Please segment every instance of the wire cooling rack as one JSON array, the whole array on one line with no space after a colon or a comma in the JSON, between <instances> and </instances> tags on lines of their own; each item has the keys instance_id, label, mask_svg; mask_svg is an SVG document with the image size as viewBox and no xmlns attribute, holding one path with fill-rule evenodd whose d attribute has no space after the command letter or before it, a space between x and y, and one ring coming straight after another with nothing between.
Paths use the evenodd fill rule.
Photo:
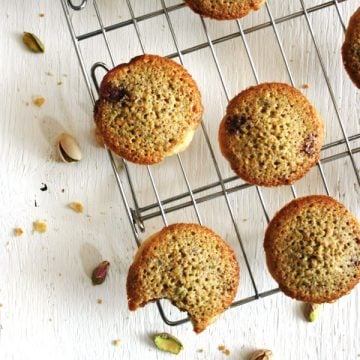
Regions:
<instances>
[{"instance_id":1,"label":"wire cooling rack","mask_svg":"<svg viewBox=\"0 0 360 360\"><path fill-rule=\"evenodd\" d=\"M66 20L91 100L95 103L99 86L97 71L106 71L115 66L115 56L108 38L109 34L130 26L135 30L136 38L132 41L138 41L142 53L145 53L144 41L139 24L164 15L176 52L168 54L160 54L171 58L177 58L182 65L185 55L197 52L209 48L226 100L231 99L226 83L221 62L216 52L215 45L228 42L237 38L242 42L255 82L259 84L258 70L249 47L248 36L252 33L268 28L272 30L290 83L296 86L290 64L291 60L287 57L278 27L282 24L297 18L306 19L304 29L310 36L317 61L320 67L341 133L341 138L323 145L322 154L331 149L331 155L321 157L317 167L325 193L330 195L329 185L323 169L323 165L344 158L349 158L358 190L360 183L360 176L354 155L360 152L360 146L355 146L360 137L360 133L348 136L325 62L309 14L320 12L332 7L336 9L338 24L345 32L345 24L341 13L340 4L350 0L334 0L307 7L304 0L292 0L298 2L299 10L275 18L268 2L264 7L268 20L249 27L243 27L242 19L235 21L237 30L212 39L206 21L200 16L201 24L206 40L190 47L180 48L177 34L172 20L177 12L185 7L184 3L166 6L165 0L160 0L161 8L147 13L136 16L130 0L124 0L131 18L105 26L97 0L83 0L77 4L72 0L61 0ZM116 157L108 150L109 159L117 182L134 238L139 247L141 243L141 233L145 231L145 223L152 218L161 218L163 225L168 225L168 214L177 211L192 207L199 225L204 223L199 204L218 198L224 198L226 210L230 218L235 236L238 242L242 258L251 283L252 295L241 298L233 303L232 308L279 292L279 288L273 288L263 291L259 290L242 238L232 204L229 198L230 194L243 191L249 188L254 187L266 221L269 222L270 217L264 200L263 189L244 183L239 184L236 176L224 176L214 151L214 144L210 140L206 126L202 122L201 129L207 149L206 162L215 168L216 180L193 188L182 159L182 155L177 154L177 160L182 178L186 185L186 191L161 199L159 188L156 184L152 167L146 166L146 173L150 181L155 201L140 207L137 192L134 187L133 176L129 165L124 159L120 159L123 168L119 170ZM81 41L102 37L104 48L110 60L110 64L96 61L88 68L80 46ZM90 31L77 33L74 26L73 15L80 14L88 7L92 7L97 21L96 29ZM159 300L157 304L162 319L169 325L179 325L189 320L185 318L173 320L167 315L162 304ZM297 197L295 186L290 186L292 196Z\"/></svg>"}]
</instances>

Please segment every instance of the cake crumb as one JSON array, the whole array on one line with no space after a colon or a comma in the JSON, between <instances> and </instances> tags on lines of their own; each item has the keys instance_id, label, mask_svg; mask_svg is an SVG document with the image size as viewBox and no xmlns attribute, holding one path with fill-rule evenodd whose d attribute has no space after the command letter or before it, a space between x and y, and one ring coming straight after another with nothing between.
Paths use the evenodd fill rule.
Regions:
<instances>
[{"instance_id":1,"label":"cake crumb","mask_svg":"<svg viewBox=\"0 0 360 360\"><path fill-rule=\"evenodd\" d=\"M54 76L55 75L51 72L49 71L45 73L47 74L46 75L50 76Z\"/></svg>"},{"instance_id":2,"label":"cake crumb","mask_svg":"<svg viewBox=\"0 0 360 360\"><path fill-rule=\"evenodd\" d=\"M309 84L305 84L307 83L303 84L300 86L302 89L308 89L309 88Z\"/></svg>"},{"instance_id":3,"label":"cake crumb","mask_svg":"<svg viewBox=\"0 0 360 360\"><path fill-rule=\"evenodd\" d=\"M201 348L196 351L199 353L203 353L204 351L205 350Z\"/></svg>"},{"instance_id":4,"label":"cake crumb","mask_svg":"<svg viewBox=\"0 0 360 360\"><path fill-rule=\"evenodd\" d=\"M71 208L74 211L78 213L83 213L84 209L84 206L79 202L73 202L68 205L70 209Z\"/></svg>"},{"instance_id":5,"label":"cake crumb","mask_svg":"<svg viewBox=\"0 0 360 360\"><path fill-rule=\"evenodd\" d=\"M58 85L62 85L64 83L62 81L58 81L57 84Z\"/></svg>"},{"instance_id":6,"label":"cake crumb","mask_svg":"<svg viewBox=\"0 0 360 360\"><path fill-rule=\"evenodd\" d=\"M18 237L22 235L23 233L23 232L22 228L18 227L17 226L14 230L14 235Z\"/></svg>"},{"instance_id":7,"label":"cake crumb","mask_svg":"<svg viewBox=\"0 0 360 360\"><path fill-rule=\"evenodd\" d=\"M45 233L47 230L47 224L44 222L40 220L38 220L33 222L33 234L34 232Z\"/></svg>"},{"instance_id":8,"label":"cake crumb","mask_svg":"<svg viewBox=\"0 0 360 360\"><path fill-rule=\"evenodd\" d=\"M229 356L230 354L230 350L225 347L224 345L220 345L219 347L218 345L218 350L222 352L224 355Z\"/></svg>"},{"instance_id":9,"label":"cake crumb","mask_svg":"<svg viewBox=\"0 0 360 360\"><path fill-rule=\"evenodd\" d=\"M0 303L0 308L4 307L2 306L4 305Z\"/></svg>"},{"instance_id":10,"label":"cake crumb","mask_svg":"<svg viewBox=\"0 0 360 360\"><path fill-rule=\"evenodd\" d=\"M33 100L32 101L35 106L39 107L43 106L43 105L45 102L45 98L41 96L40 96L33 98Z\"/></svg>"},{"instance_id":11,"label":"cake crumb","mask_svg":"<svg viewBox=\"0 0 360 360\"><path fill-rule=\"evenodd\" d=\"M50 322L52 322L52 319L50 318L47 320Z\"/></svg>"},{"instance_id":12,"label":"cake crumb","mask_svg":"<svg viewBox=\"0 0 360 360\"><path fill-rule=\"evenodd\" d=\"M103 300L101 299L97 299L97 303L100 304L104 303L103 302Z\"/></svg>"},{"instance_id":13,"label":"cake crumb","mask_svg":"<svg viewBox=\"0 0 360 360\"><path fill-rule=\"evenodd\" d=\"M39 12L39 17L45 17L45 13L41 12L40 14Z\"/></svg>"},{"instance_id":14,"label":"cake crumb","mask_svg":"<svg viewBox=\"0 0 360 360\"><path fill-rule=\"evenodd\" d=\"M27 100L25 103L26 106L29 106L30 104Z\"/></svg>"},{"instance_id":15,"label":"cake crumb","mask_svg":"<svg viewBox=\"0 0 360 360\"><path fill-rule=\"evenodd\" d=\"M119 347L121 343L121 340L117 339L116 340L112 340L114 341L112 342L115 347Z\"/></svg>"}]
</instances>

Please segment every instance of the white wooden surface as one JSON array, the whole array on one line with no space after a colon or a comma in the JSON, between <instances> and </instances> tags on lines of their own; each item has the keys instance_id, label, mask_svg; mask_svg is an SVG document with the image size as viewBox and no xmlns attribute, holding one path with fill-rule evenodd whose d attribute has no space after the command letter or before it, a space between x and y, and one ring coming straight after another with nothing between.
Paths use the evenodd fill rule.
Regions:
<instances>
[{"instance_id":1,"label":"white wooden surface","mask_svg":"<svg viewBox=\"0 0 360 360\"><path fill-rule=\"evenodd\" d=\"M195 336L189 324L174 328L164 325L154 303L134 313L128 312L125 288L126 274L136 248L106 153L96 145L93 137L92 108L59 1L13 1L0 2L1 56L0 87L1 91L0 168L0 304L0 360L53 359L166 359L172 357L153 348L151 337L155 332L168 331L179 337L186 347L178 359L226 359L217 347L224 344L231 352L227 359L246 359L252 350L263 347L273 349L276 359L356 359L360 353L360 293L358 288L334 304L326 306L320 320L313 324L305 323L302 314L302 305L280 294L228 311L204 333ZM327 128L326 143L343 138L337 120L304 17L279 25L278 29L297 86L306 83L311 86L305 92L323 115ZM339 53L343 35L334 7L310 16L348 135L360 133L359 95L343 70ZM255 190L251 188L229 196L260 292L276 286L265 269L262 239L266 223ZM232 175L228 165L220 156L217 145L217 127L226 106L226 99L210 52L208 48L185 56L185 64L201 87L205 106L204 120L224 177ZM261 81L289 81L272 29L268 28L246 36ZM215 46L230 96L255 82L240 37ZM238 299L252 294L250 280L222 198L198 205L203 221L227 240L237 252L242 269ZM331 193L360 216L359 189L348 157L323 165ZM182 157L191 184L194 188L217 180L202 133L198 131L193 143ZM181 49L206 41L204 30L198 16L184 8L170 14ZM165 55L176 51L163 16L139 24L147 52ZM152 169L162 199L186 189L175 157ZM141 52L133 26L109 33L109 40L117 63L126 61ZM62 130L74 134L81 145L84 158L80 163L70 166L59 162L54 149L54 139ZM129 18L125 1L98 0L105 25ZM110 64L101 36L81 44L87 68L100 59ZM131 166L141 206L155 201L145 169ZM262 190L270 216L292 196L289 188ZM324 192L318 170L314 169L295 186L299 195ZM45 42L46 52L42 55L30 54L21 43L21 31L35 32ZM72 16L78 34L98 28L93 7ZM102 286L93 287L89 278L92 269L102 258L111 261L110 275ZM275 18L300 9L300 2L295 0L284 1L268 0ZM213 39L237 31L236 23L205 21ZM159 0L132 0L136 16L162 7ZM192 208L168 214L168 221L197 221ZM268 20L267 12L263 9L241 21L245 27ZM359 4L359 0L349 0L339 6L346 21ZM37 219L47 220L48 230L44 235L32 234L32 222ZM67 203L78 199L86 206L85 214L76 214L67 208ZM162 226L161 219L147 221L144 237ZM30 100L37 95L45 96L46 102L42 108L33 107ZM24 229L23 237L13 237L12 230L17 225ZM326 1L307 0L308 7ZM112 346L113 339L121 339L121 347ZM39 191L42 183L47 183L48 192ZM167 4L177 4L178 0L170 0ZM360 157L357 153L355 158L359 167ZM338 148L325 153L340 152ZM37 16L44 11L45 17Z\"/></svg>"}]
</instances>

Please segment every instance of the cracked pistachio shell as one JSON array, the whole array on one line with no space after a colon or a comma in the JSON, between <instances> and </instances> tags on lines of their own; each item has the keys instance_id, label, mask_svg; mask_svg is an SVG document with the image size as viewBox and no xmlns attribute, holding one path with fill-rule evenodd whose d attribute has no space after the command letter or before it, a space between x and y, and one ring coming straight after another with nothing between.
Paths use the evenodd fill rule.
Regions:
<instances>
[{"instance_id":1,"label":"cracked pistachio shell","mask_svg":"<svg viewBox=\"0 0 360 360\"><path fill-rule=\"evenodd\" d=\"M74 137L66 133L63 133L59 136L58 141L58 149L59 155L62 161L66 163L69 163L76 162L82 159L82 156L81 151Z\"/></svg>"},{"instance_id":2,"label":"cracked pistachio shell","mask_svg":"<svg viewBox=\"0 0 360 360\"><path fill-rule=\"evenodd\" d=\"M262 350L258 350L254 352L251 356L249 360L270 360L274 359L273 356L273 354L271 350L264 349Z\"/></svg>"}]
</instances>

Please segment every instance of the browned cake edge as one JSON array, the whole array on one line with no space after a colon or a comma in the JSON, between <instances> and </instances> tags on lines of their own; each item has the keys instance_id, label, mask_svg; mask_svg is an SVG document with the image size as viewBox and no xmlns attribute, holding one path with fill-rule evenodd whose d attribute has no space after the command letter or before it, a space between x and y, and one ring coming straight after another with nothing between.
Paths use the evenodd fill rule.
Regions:
<instances>
[{"instance_id":1,"label":"browned cake edge","mask_svg":"<svg viewBox=\"0 0 360 360\"><path fill-rule=\"evenodd\" d=\"M285 83L262 83L262 84L250 87L241 92L230 101L227 107L226 114L220 124L218 138L221 152L226 159L228 160L233 171L242 179L249 183L261 186L272 187L283 185L290 185L301 178L319 161L321 148L324 138L324 124L320 116L314 107L306 97L297 89ZM307 166L300 169L290 177L285 179L270 179L261 181L237 166L235 157L234 159L232 153L228 146L227 137L229 136L226 127L226 119L231 113L233 109L237 107L240 102L243 98L251 98L254 94L256 95L258 90L262 91L262 90L267 89L272 90L273 86L275 86L288 96L298 97L308 108L312 114L313 123L317 125L317 136L315 145L316 147L313 161Z\"/></svg>"},{"instance_id":2,"label":"browned cake edge","mask_svg":"<svg viewBox=\"0 0 360 360\"><path fill-rule=\"evenodd\" d=\"M107 132L104 127L101 126L101 120L98 115L103 105L106 106L106 102L102 99L108 95L108 84L130 65L134 65L149 61L155 61L172 67L180 74L186 84L193 89L194 95L197 103L191 120L192 120L188 131L195 131L201 121L203 112L203 106L201 100L201 94L194 80L187 70L182 66L174 61L157 55L146 54L132 58L130 62L121 64L108 71L101 83L99 91L100 98L96 102L94 108L94 121L102 136L107 147L111 149L113 152L127 160L142 165L152 165L160 162L168 155L159 153L155 156L147 156L133 155L133 153L117 146L112 139L113 135ZM173 144L173 148L186 138L187 133L185 133L180 141Z\"/></svg>"},{"instance_id":3,"label":"browned cake edge","mask_svg":"<svg viewBox=\"0 0 360 360\"><path fill-rule=\"evenodd\" d=\"M279 227L286 223L288 219L293 217L301 208L310 204L327 204L337 208L339 211L348 215L352 226L359 228L359 221L350 213L346 207L332 197L323 195L311 195L294 199L277 212L269 224L265 232L264 245L267 266L270 273L274 279L279 285L280 290L290 297L302 301L312 303L320 303L332 302L347 294L357 285L360 280L360 268L359 266L358 276L346 287L329 297L319 296L317 297L306 294L300 291L295 291L283 285L281 274L278 273L276 264L272 258L272 251L275 245L276 240L274 235Z\"/></svg>"},{"instance_id":4,"label":"browned cake edge","mask_svg":"<svg viewBox=\"0 0 360 360\"><path fill-rule=\"evenodd\" d=\"M359 38L360 36L360 6L351 17L346 32L345 36L345 40L342 47L342 53L343 63L346 70L350 78L355 85L360 89L360 73L355 70L353 66L353 60L350 53L352 42L356 39L353 39L354 34L357 30ZM360 56L359 58L359 64L360 62ZM358 41L360 42L360 38Z\"/></svg>"},{"instance_id":5,"label":"browned cake edge","mask_svg":"<svg viewBox=\"0 0 360 360\"><path fill-rule=\"evenodd\" d=\"M243 8L232 12L228 11L212 10L203 6L199 5L200 0L184 0L187 5L196 13L203 16L218 20L231 20L241 18L247 15L249 12L258 10L264 4L266 0L259 0L249 1L249 5L247 8Z\"/></svg>"},{"instance_id":6,"label":"browned cake edge","mask_svg":"<svg viewBox=\"0 0 360 360\"><path fill-rule=\"evenodd\" d=\"M218 235L214 231L207 227L196 224L180 223L176 223L163 228L163 229L147 238L140 246L136 254L133 262L128 271L126 286L128 301L128 306L130 311L134 311L150 302L155 301L159 299L154 299L144 303L140 304L135 300L139 298L139 290L136 283L136 279L143 260L154 252L153 248L156 244L156 239L168 232L185 229L195 231L208 232L212 237L216 237L223 246L227 250L229 254L237 275L235 280L236 286L232 289L232 293L228 297L223 299L223 306L221 311L219 310L217 314L211 318L202 321L200 326L194 326L194 330L197 334L201 332L209 325L222 313L230 306L236 294L240 277L240 269L234 252L230 246ZM179 308L180 311L186 311L183 309Z\"/></svg>"}]
</instances>

